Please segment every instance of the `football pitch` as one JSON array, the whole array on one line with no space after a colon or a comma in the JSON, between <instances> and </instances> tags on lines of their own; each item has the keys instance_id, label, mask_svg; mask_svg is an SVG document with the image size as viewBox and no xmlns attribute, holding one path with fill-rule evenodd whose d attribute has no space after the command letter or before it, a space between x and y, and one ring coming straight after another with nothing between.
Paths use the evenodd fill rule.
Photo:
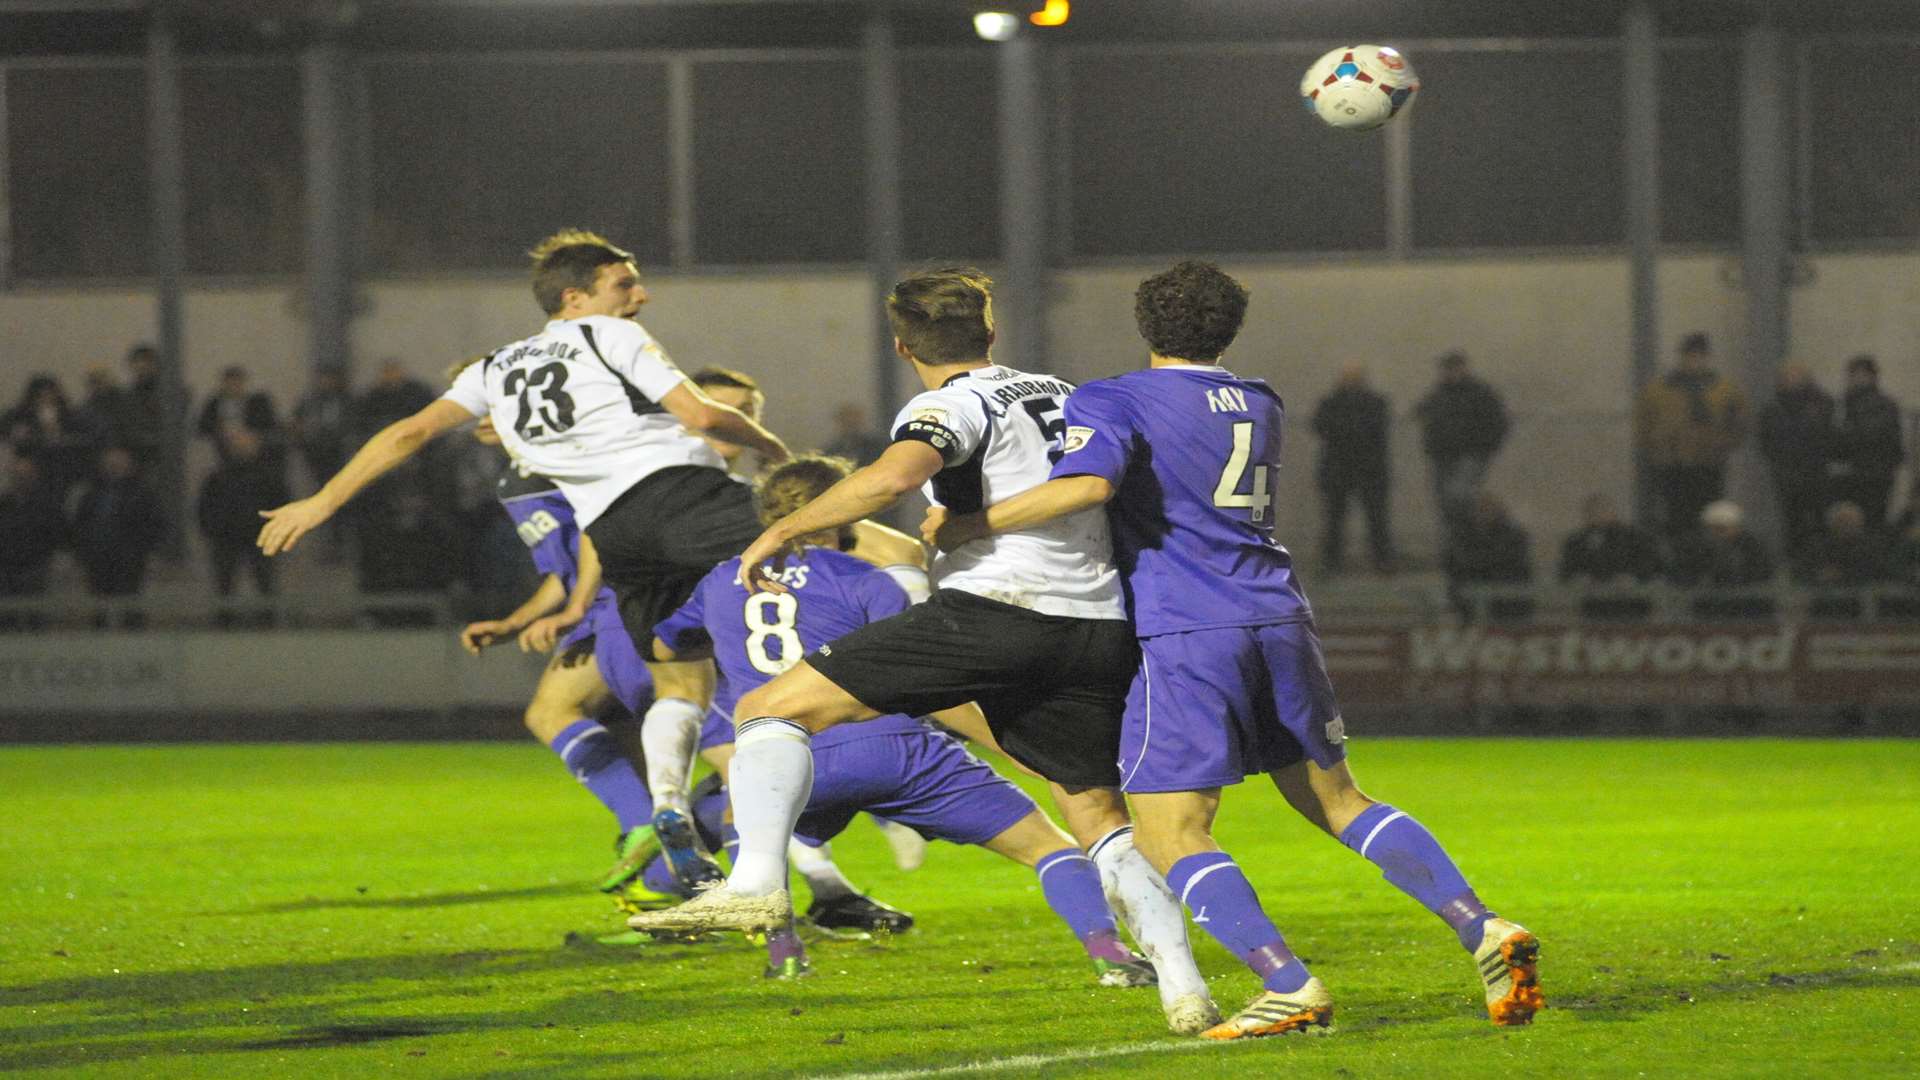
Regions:
<instances>
[{"instance_id":1,"label":"football pitch","mask_svg":"<svg viewBox=\"0 0 1920 1080\"><path fill-rule=\"evenodd\" d=\"M611 821L550 755L531 743L12 748L0 752L0 1070L30 1075L604 1077L1066 1075L1423 1077L1560 1076L1914 1076L1920 1053L1920 742L1792 741L1356 740L1353 761L1362 787L1426 821L1491 905L1540 934L1548 1008L1531 1028L1499 1031L1485 1021L1471 962L1439 922L1382 881L1372 866L1309 828L1264 784L1232 790L1218 835L1243 864L1290 942L1335 993L1337 1034L1216 1047L1166 1034L1152 990L1099 989L1076 943L1045 907L1031 872L981 851L935 844L921 870L896 871L879 832L861 818L834 846L850 878L919 918L916 930L885 941L809 940L816 976L796 984L762 980L760 952L736 937L706 945L600 946L593 938L620 928L611 904L586 883L610 862ZM1196 934L1200 960L1224 1009L1237 1008L1255 987L1246 969Z\"/></svg>"}]
</instances>

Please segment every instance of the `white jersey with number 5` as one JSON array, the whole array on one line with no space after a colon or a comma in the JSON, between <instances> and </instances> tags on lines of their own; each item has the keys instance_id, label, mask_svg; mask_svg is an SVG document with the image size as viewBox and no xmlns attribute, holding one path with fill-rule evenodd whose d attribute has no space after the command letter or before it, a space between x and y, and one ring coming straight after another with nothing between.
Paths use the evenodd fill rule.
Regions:
<instances>
[{"instance_id":1,"label":"white jersey with number 5","mask_svg":"<svg viewBox=\"0 0 1920 1080\"><path fill-rule=\"evenodd\" d=\"M927 498L957 514L970 513L1013 497L1045 482L1064 448L1063 406L1073 384L1049 375L1024 373L994 364L958 375L941 387L913 397L894 422L892 439L923 441L941 453L945 466L926 487ZM1098 619L1125 619L1125 610L1104 508L1095 507L1027 530L975 541L934 559L931 574L934 587L955 589L1051 615Z\"/></svg>"},{"instance_id":2,"label":"white jersey with number 5","mask_svg":"<svg viewBox=\"0 0 1920 1080\"><path fill-rule=\"evenodd\" d=\"M692 465L724 469L724 462L708 444L685 429L659 402L687 379L650 335L634 321L602 316L550 321L538 335L506 346L462 371L444 397L477 416L490 416L505 447L526 470L553 480L573 507L583 532L623 493L650 474L675 466Z\"/></svg>"}]
</instances>

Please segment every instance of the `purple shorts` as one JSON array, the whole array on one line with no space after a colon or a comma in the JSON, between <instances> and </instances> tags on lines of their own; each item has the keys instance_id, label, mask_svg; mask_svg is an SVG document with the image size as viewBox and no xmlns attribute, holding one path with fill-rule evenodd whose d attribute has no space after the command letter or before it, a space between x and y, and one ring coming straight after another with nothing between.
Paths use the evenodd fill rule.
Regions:
<instances>
[{"instance_id":1,"label":"purple shorts","mask_svg":"<svg viewBox=\"0 0 1920 1080\"><path fill-rule=\"evenodd\" d=\"M1142 638L1142 666L1131 687L1124 717L1119 764L1123 789L1131 793L1194 791L1237 784L1250 775L1272 771L1308 758L1325 768L1345 759L1343 724L1312 622L1301 621L1257 626L1207 629Z\"/></svg>"},{"instance_id":2,"label":"purple shorts","mask_svg":"<svg viewBox=\"0 0 1920 1080\"><path fill-rule=\"evenodd\" d=\"M814 791L795 828L795 836L812 847L835 837L862 811L917 829L925 837L964 845L984 843L1003 832L1037 809L1033 799L968 752L956 739L930 729L908 732L881 732L814 748Z\"/></svg>"},{"instance_id":3,"label":"purple shorts","mask_svg":"<svg viewBox=\"0 0 1920 1080\"><path fill-rule=\"evenodd\" d=\"M613 602L605 600L594 603L587 615L562 644L589 636L593 636L595 661L602 679L617 701L637 718L641 718L653 701L653 684L649 673Z\"/></svg>"}]
</instances>

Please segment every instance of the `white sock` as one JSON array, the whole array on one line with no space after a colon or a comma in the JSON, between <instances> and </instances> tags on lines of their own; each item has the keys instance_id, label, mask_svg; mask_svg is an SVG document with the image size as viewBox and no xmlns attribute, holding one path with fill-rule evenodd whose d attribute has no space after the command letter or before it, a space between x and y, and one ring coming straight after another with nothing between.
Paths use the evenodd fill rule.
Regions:
<instances>
[{"instance_id":1,"label":"white sock","mask_svg":"<svg viewBox=\"0 0 1920 1080\"><path fill-rule=\"evenodd\" d=\"M1135 848L1130 825L1110 833L1095 844L1089 852L1100 872L1110 905L1120 917L1142 953L1154 964L1163 1005L1192 992L1210 997L1204 976L1199 972L1187 938L1185 912L1164 879Z\"/></svg>"},{"instance_id":2,"label":"white sock","mask_svg":"<svg viewBox=\"0 0 1920 1080\"><path fill-rule=\"evenodd\" d=\"M815 900L828 900L843 896L857 894L858 891L842 873L833 860L830 845L822 843L817 849L792 838L788 845L788 857L793 867L806 881Z\"/></svg>"},{"instance_id":3,"label":"white sock","mask_svg":"<svg viewBox=\"0 0 1920 1080\"><path fill-rule=\"evenodd\" d=\"M910 603L917 604L925 601L931 596L931 587L930 578L927 571L921 568L904 564L882 567L882 572L887 574L907 593Z\"/></svg>"},{"instance_id":4,"label":"white sock","mask_svg":"<svg viewBox=\"0 0 1920 1080\"><path fill-rule=\"evenodd\" d=\"M738 726L729 787L740 845L728 883L730 891L751 895L765 895L787 886L787 847L794 827L812 792L813 768L809 731L801 725L778 717L758 717Z\"/></svg>"},{"instance_id":5,"label":"white sock","mask_svg":"<svg viewBox=\"0 0 1920 1080\"><path fill-rule=\"evenodd\" d=\"M646 757L646 779L656 808L670 807L690 814L689 781L706 711L693 702L678 698L661 698L648 709L642 721L641 738Z\"/></svg>"}]
</instances>

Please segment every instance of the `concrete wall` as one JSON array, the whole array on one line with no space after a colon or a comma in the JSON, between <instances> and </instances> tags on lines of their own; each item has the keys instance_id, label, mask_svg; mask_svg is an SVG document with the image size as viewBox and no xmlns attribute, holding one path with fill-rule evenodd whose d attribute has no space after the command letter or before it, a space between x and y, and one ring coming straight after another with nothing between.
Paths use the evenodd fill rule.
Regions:
<instances>
[{"instance_id":1,"label":"concrete wall","mask_svg":"<svg viewBox=\"0 0 1920 1080\"><path fill-rule=\"evenodd\" d=\"M1249 324L1231 359L1236 368L1273 380L1303 419L1348 358L1365 360L1397 409L1395 529L1415 554L1429 550L1433 523L1416 433L1406 416L1431 381L1433 355L1461 347L1505 394L1516 417L1516 432L1490 478L1536 535L1536 556L1545 561L1588 491L1608 491L1624 499L1630 486L1627 272L1621 257L1557 257L1400 262L1232 264L1255 292ZM769 388L769 421L799 446L825 441L836 404L870 396L871 287L860 273L659 277L643 320L686 368L715 363L750 370ZM1888 390L1909 403L1920 402L1920 255L1847 255L1813 260L1814 279L1793 292L1795 351L1833 389L1844 357L1863 350L1879 354ZM376 282L365 287L356 345L364 367L392 354L432 381L447 363L527 333L540 318L520 280ZM152 304L143 290L108 288L0 293L0 401L11 401L31 372L69 372L71 388L90 363L116 363L128 344L152 334ZM305 340L296 296L281 285L195 289L187 304L188 371L191 384L203 391L226 364L246 364L289 405L305 381ZM1133 284L1157 265L1071 270L1058 275L1052 300L1052 366L1082 379L1129 369L1144 359L1130 317ZM1744 295L1722 279L1727 257L1670 258L1662 265L1663 340L1697 328L1711 333L1726 357L1739 349ZM1312 439L1298 428L1282 494L1295 523L1283 531L1295 548L1313 549L1319 514L1311 483Z\"/></svg>"}]
</instances>

